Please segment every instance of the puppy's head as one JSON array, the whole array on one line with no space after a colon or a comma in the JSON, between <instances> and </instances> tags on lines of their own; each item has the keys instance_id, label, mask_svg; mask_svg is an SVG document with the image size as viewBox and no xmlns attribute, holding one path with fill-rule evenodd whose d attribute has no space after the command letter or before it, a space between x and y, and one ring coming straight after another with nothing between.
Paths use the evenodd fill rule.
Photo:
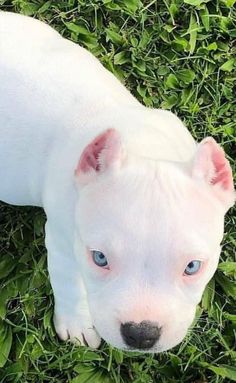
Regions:
<instances>
[{"instance_id":1,"label":"puppy's head","mask_svg":"<svg viewBox=\"0 0 236 383\"><path fill-rule=\"evenodd\" d=\"M159 162L129 155L123 148L119 134L112 128L103 133L87 146L81 156L76 172L79 195L76 213L76 248L88 295L89 306L96 329L106 341L121 349L157 352L166 350L178 344L184 337L194 318L196 306L199 302L205 287L217 268L223 231L224 215L234 201L234 193L231 170L222 150L212 138L205 139L198 146L192 163L185 168L173 162Z\"/></svg>"}]
</instances>

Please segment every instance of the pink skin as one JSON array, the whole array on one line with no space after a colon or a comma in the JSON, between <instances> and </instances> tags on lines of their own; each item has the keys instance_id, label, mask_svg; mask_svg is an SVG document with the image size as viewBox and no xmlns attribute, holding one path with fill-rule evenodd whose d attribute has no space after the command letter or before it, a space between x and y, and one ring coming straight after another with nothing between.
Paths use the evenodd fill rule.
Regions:
<instances>
[{"instance_id":1,"label":"pink skin","mask_svg":"<svg viewBox=\"0 0 236 383\"><path fill-rule=\"evenodd\" d=\"M213 138L209 137L206 138L199 144L195 159L194 160L193 173L193 177L197 179L201 179L212 185L212 189L218 198L224 203L228 199L231 206L235 198L234 188L233 181L232 170L229 163L225 157L225 154L222 148L217 144ZM223 191L229 192L228 196Z\"/></svg>"},{"instance_id":2,"label":"pink skin","mask_svg":"<svg viewBox=\"0 0 236 383\"><path fill-rule=\"evenodd\" d=\"M80 160L77 167L75 171L75 175L79 176L82 174L90 173L93 169L95 172L104 171L108 165L113 163L118 156L119 146L119 137L117 133L114 129L108 129L102 133L98 136L86 147L82 153Z\"/></svg>"},{"instance_id":3,"label":"pink skin","mask_svg":"<svg viewBox=\"0 0 236 383\"><path fill-rule=\"evenodd\" d=\"M109 132L107 132L106 135L102 134L94 139L86 148L82 154L80 162L78 168L81 172L87 172L92 168L97 171L101 170L99 165L100 165L98 161L99 155L104 148L107 140L108 135L109 137Z\"/></svg>"}]
</instances>

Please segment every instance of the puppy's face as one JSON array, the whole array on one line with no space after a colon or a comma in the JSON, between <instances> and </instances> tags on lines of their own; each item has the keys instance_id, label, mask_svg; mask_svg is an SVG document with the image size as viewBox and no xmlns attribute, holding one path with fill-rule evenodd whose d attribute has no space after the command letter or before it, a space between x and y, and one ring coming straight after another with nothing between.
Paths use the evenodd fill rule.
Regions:
<instances>
[{"instance_id":1,"label":"puppy's face","mask_svg":"<svg viewBox=\"0 0 236 383\"><path fill-rule=\"evenodd\" d=\"M220 182L225 182L224 186L206 182L205 176L213 177L213 173L201 177L201 158L196 160L193 171L185 172L172 163L160 163L150 160L124 156L120 151L116 133L108 130L111 140L107 140L103 154L92 156L93 143L85 151L78 167L77 176L80 181L80 194L77 207L76 245L75 245L88 295L88 300L95 327L101 336L112 345L122 349L156 352L164 351L178 344L184 337L194 318L196 306L200 301L204 288L216 270L220 252L220 244L223 234L223 224L225 211L233 201L234 196L232 184L225 176L221 166ZM227 172L227 177L232 177L228 164L223 156ZM101 148L98 138L95 145ZM211 139L210 145L216 145ZM91 157L88 161L88 151ZM224 199L222 193L226 193ZM205 146L210 144L206 141Z\"/></svg>"}]
</instances>

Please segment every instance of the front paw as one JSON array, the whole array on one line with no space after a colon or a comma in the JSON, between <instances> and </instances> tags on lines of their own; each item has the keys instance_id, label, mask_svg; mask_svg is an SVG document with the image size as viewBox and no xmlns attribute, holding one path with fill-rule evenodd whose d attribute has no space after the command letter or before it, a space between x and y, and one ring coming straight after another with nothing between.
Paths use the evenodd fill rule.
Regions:
<instances>
[{"instance_id":1,"label":"front paw","mask_svg":"<svg viewBox=\"0 0 236 383\"><path fill-rule=\"evenodd\" d=\"M54 317L54 323L56 331L60 339L65 340L69 340L73 343L80 345L85 345L95 349L98 348L101 342L101 339L93 325L89 314L82 312L76 315L75 313L61 313L55 312Z\"/></svg>"}]
</instances>

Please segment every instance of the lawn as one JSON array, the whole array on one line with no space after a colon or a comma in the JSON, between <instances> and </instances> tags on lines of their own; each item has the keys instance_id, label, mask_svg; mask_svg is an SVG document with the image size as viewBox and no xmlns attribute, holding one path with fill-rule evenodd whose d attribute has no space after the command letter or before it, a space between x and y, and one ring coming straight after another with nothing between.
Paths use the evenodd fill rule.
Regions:
<instances>
[{"instance_id":1,"label":"lawn","mask_svg":"<svg viewBox=\"0 0 236 383\"><path fill-rule=\"evenodd\" d=\"M139 383L216 383L236 381L236 223L235 210L231 209L226 218L225 234L219 267L214 279L209 283L197 312L195 325L182 344L169 352L153 355L123 353L104 344L95 352L84 347L78 348L58 340L52 323L53 299L46 266L46 251L44 245L44 214L40 209L24 207L17 208L1 204L0 229L1 248L0 269L0 382L23 382L120 383L124 382ZM67 0L63 1L17 0L0 0L0 10L11 10L36 17L55 27L62 35L86 47L98 57L106 67L122 81L143 104L150 107L170 109L181 117L197 140L208 135L213 136L224 148L235 172L236 138L236 0Z\"/></svg>"}]
</instances>

